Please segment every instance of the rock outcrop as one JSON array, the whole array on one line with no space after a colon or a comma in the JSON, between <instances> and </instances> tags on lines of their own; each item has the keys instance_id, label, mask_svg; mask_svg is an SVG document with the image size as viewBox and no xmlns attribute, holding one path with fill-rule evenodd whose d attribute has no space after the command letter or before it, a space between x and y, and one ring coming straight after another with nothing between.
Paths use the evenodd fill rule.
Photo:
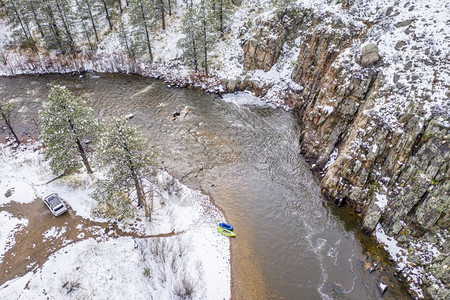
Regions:
<instances>
[{"instance_id":1,"label":"rock outcrop","mask_svg":"<svg viewBox=\"0 0 450 300\"><path fill-rule=\"evenodd\" d=\"M296 32L304 28L309 28L312 21L310 11L302 10L293 7L291 9L286 8L278 10L273 20L268 20L257 19L251 30L250 38L245 40L242 47L244 51L244 59L243 64L245 69L252 70L261 69L268 72L278 60L282 50L283 46L286 42L292 42L296 36Z\"/></svg>"},{"instance_id":2,"label":"rock outcrop","mask_svg":"<svg viewBox=\"0 0 450 300\"><path fill-rule=\"evenodd\" d=\"M302 38L291 76L292 80L301 86L302 90L291 95L286 101L297 112L301 125L300 134L302 153L311 164L313 170L321 173L323 194L333 201L353 207L362 217L362 230L369 234L377 229L394 237L405 251L404 258L409 265L401 271L405 278L416 287L412 292L415 296L422 296L420 289L425 284L425 290L431 298L440 299L449 298L450 271L448 260L449 250L450 200L450 116L444 102L431 109L425 109L424 95L433 98L433 82L428 87L422 84L420 93L416 85L418 77L412 67L432 65L426 59L419 61L413 57L406 58L404 66L393 74L390 68L394 62L383 62L377 42L366 43L362 47L359 41L370 40L373 23L361 28L357 23L341 22L338 18L329 25L321 16L309 14L308 26L298 26L293 29ZM244 65L248 70L261 69L268 71L280 55L279 51L289 40L285 30L272 39L277 46L270 46L261 52L248 50L259 41L268 46L264 38L260 39L262 32L271 32L274 25L282 23L276 17L271 23L255 26L259 29L252 40L244 44ZM414 31L413 22L396 22L394 28L410 32ZM404 51L408 42L402 40L394 42L390 51ZM418 53L423 40L416 38L416 46L408 48L414 53ZM413 267L423 271L424 276L414 277ZM404 100L395 102L395 96ZM265 57L271 58L262 63ZM394 14L388 10L385 14Z\"/></svg>"}]
</instances>

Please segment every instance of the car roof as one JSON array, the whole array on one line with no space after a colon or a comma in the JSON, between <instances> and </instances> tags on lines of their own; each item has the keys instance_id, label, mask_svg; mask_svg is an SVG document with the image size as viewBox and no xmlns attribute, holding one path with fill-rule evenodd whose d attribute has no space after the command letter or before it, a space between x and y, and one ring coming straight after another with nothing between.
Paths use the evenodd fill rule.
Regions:
<instances>
[{"instance_id":1,"label":"car roof","mask_svg":"<svg viewBox=\"0 0 450 300\"><path fill-rule=\"evenodd\" d=\"M50 195L52 196L47 198L46 199L50 206L54 207L62 203L58 196L54 195Z\"/></svg>"}]
</instances>

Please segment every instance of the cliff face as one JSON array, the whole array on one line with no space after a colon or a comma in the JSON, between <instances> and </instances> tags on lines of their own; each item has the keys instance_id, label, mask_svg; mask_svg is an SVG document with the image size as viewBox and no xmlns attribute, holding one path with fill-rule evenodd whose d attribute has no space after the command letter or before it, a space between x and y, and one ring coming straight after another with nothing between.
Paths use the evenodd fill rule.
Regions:
<instances>
[{"instance_id":1,"label":"cliff face","mask_svg":"<svg viewBox=\"0 0 450 300\"><path fill-rule=\"evenodd\" d=\"M448 107L448 72L442 76L436 75L443 65L448 66L448 59L417 31L418 26L429 26L426 20L423 25L410 15L411 20L397 22L401 13L417 10L407 3L380 10L375 24L368 20L347 22L327 17L317 12L306 11L295 14L308 15L308 22L299 22L289 29L297 33L300 41L295 66L290 74L291 80L302 87L301 91L287 95L286 101L298 114L301 125L300 137L303 156L312 163L312 169L321 173L323 194L338 204L352 206L362 217L362 230L368 233L375 232L381 240L387 234L394 237L403 249L399 254L403 276L415 286L418 297L423 296L419 288L424 285L431 298L442 299L450 297L448 287L450 283L449 253L450 197L450 119ZM266 43L267 36L275 24L281 26L284 15L277 13L271 22L255 24L254 34L244 45L244 66L248 70L258 69L269 70L279 58L283 42L289 43L289 34L282 30L278 38L272 38L273 43ZM377 43L383 43L387 32L399 36L388 42L392 48L385 58L379 52ZM421 78L429 73L429 68L435 74L431 81ZM414 276L414 268L422 271L424 275ZM439 87L444 91L440 94L435 91ZM441 96L440 101L431 101Z\"/></svg>"}]
</instances>

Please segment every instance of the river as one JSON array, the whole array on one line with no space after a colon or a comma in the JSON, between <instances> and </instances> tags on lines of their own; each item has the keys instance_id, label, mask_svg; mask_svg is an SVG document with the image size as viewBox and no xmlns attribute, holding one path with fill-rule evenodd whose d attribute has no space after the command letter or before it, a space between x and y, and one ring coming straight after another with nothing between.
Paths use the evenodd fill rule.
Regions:
<instances>
[{"instance_id":1,"label":"river","mask_svg":"<svg viewBox=\"0 0 450 300\"><path fill-rule=\"evenodd\" d=\"M18 110L13 114L14 124L19 132L37 133L37 113L51 86L58 84L67 86L74 94L82 96L101 119L106 121L115 116L135 115L131 122L140 126L143 134L158 152L158 167L167 169L169 173L192 188L200 189L211 197L212 201L222 209L228 221L236 227L237 238L231 240L232 260L232 290L234 299L380 299L381 295L376 286L380 280L390 285L383 299L409 298L398 282L385 271L368 272L368 247L355 232L326 204L320 193L320 183L312 174L300 154L297 121L294 114L239 95L222 99L216 95L206 94L196 89L170 87L162 81L131 75L88 74L81 76L55 75L0 77L0 96L13 102Z\"/></svg>"}]
</instances>

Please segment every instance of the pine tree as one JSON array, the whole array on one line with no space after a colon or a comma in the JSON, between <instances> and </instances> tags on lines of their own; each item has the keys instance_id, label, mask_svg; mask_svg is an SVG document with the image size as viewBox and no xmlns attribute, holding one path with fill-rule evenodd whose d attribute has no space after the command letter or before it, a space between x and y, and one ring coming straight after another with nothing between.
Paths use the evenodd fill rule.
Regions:
<instances>
[{"instance_id":1,"label":"pine tree","mask_svg":"<svg viewBox=\"0 0 450 300\"><path fill-rule=\"evenodd\" d=\"M80 0L75 0L75 2L77 6L77 14L83 29L83 33L86 38L89 45L90 51L92 52L94 51L94 47L91 41L90 34L91 36L90 31L88 28L86 14L85 16L83 8L81 5L79 1Z\"/></svg>"},{"instance_id":2,"label":"pine tree","mask_svg":"<svg viewBox=\"0 0 450 300\"><path fill-rule=\"evenodd\" d=\"M106 179L100 182L93 196L99 203L100 209L103 213L110 214L118 213L120 215L124 214L126 208L130 210L130 204L134 194L137 199L137 207L144 205L146 216L150 217L152 207L148 208L144 187L144 182L150 179L153 174L154 159L154 153L140 136L138 128L127 124L127 118L113 120L102 135L99 144L99 149L97 157L97 163L99 167L106 171Z\"/></svg>"},{"instance_id":3,"label":"pine tree","mask_svg":"<svg viewBox=\"0 0 450 300\"><path fill-rule=\"evenodd\" d=\"M71 30L71 28L74 28L74 19L69 0L54 0L55 6L60 20L63 25L65 36L65 49L63 50L68 50L69 53L73 53L75 49L74 35Z\"/></svg>"},{"instance_id":4,"label":"pine tree","mask_svg":"<svg viewBox=\"0 0 450 300\"><path fill-rule=\"evenodd\" d=\"M112 26L111 18L109 13L108 6L106 0L101 0L101 2L102 2L106 17L108 22L109 28L111 31L113 28L113 24Z\"/></svg>"},{"instance_id":5,"label":"pine tree","mask_svg":"<svg viewBox=\"0 0 450 300\"><path fill-rule=\"evenodd\" d=\"M119 22L118 32L119 36L119 41L122 47L126 50L128 57L133 59L134 60L136 59L133 42L131 38L130 39L130 34L127 29L122 19L120 19Z\"/></svg>"},{"instance_id":6,"label":"pine tree","mask_svg":"<svg viewBox=\"0 0 450 300\"><path fill-rule=\"evenodd\" d=\"M38 28L38 30L42 38L46 37L45 36L43 25L43 22L40 9L40 0L23 0L22 3L22 7L23 6L26 12L27 18L32 20L32 24L33 22Z\"/></svg>"},{"instance_id":7,"label":"pine tree","mask_svg":"<svg viewBox=\"0 0 450 300\"><path fill-rule=\"evenodd\" d=\"M176 2L178 1L174 0L166 0L168 1L167 4L167 5L169 16L172 16L172 9L175 5L176 6L177 3Z\"/></svg>"},{"instance_id":8,"label":"pine tree","mask_svg":"<svg viewBox=\"0 0 450 300\"><path fill-rule=\"evenodd\" d=\"M33 40L32 35L29 28L28 21L24 14L21 3L17 0L5 0L4 2L5 10L7 18L7 23L14 26L12 27L19 29L14 29L13 34L28 43Z\"/></svg>"},{"instance_id":9,"label":"pine tree","mask_svg":"<svg viewBox=\"0 0 450 300\"><path fill-rule=\"evenodd\" d=\"M0 102L0 114L6 124L10 130L14 137L18 145L20 145L20 141L14 130L11 124L11 114L13 110L13 105L12 103Z\"/></svg>"},{"instance_id":10,"label":"pine tree","mask_svg":"<svg viewBox=\"0 0 450 300\"><path fill-rule=\"evenodd\" d=\"M151 44L150 39L150 35L149 31L153 24L154 13L154 9L153 2L149 0L130 0L130 21L131 25L137 27L138 30L134 31L136 44L136 50L139 54L143 52L142 50L146 47L149 55L150 61L153 61L153 56ZM145 47L144 45L139 41L145 40Z\"/></svg>"},{"instance_id":11,"label":"pine tree","mask_svg":"<svg viewBox=\"0 0 450 300\"><path fill-rule=\"evenodd\" d=\"M196 29L196 17L195 10L190 7L185 14L182 21L182 29L185 36L179 41L178 46L183 49L183 59L185 63L189 66L194 68L195 72L199 71L198 70L198 62L199 58L198 51L198 47L199 33Z\"/></svg>"},{"instance_id":12,"label":"pine tree","mask_svg":"<svg viewBox=\"0 0 450 300\"><path fill-rule=\"evenodd\" d=\"M166 10L166 3L163 1L165 0L155 0L154 6L155 12L156 15L160 15L161 21L161 26L162 30L165 30L166 28L165 18Z\"/></svg>"},{"instance_id":13,"label":"pine tree","mask_svg":"<svg viewBox=\"0 0 450 300\"><path fill-rule=\"evenodd\" d=\"M218 33L216 29L216 25L212 8L211 3L205 0L201 0L197 6L190 8L183 18L183 30L185 37L179 42L184 52L184 59L189 65L193 66L197 71L197 64L202 67L206 76L208 76L209 62L209 58L210 52L214 47L218 40Z\"/></svg>"},{"instance_id":14,"label":"pine tree","mask_svg":"<svg viewBox=\"0 0 450 300\"><path fill-rule=\"evenodd\" d=\"M39 116L42 128L41 139L44 144L47 148L46 153L46 158L50 160L50 167L55 174L64 173L80 166L80 158L88 173L92 173L88 158L84 141L88 138L95 139L98 133L99 125L95 119L91 108L87 107L82 98L73 96L65 87L55 86L49 92L48 100L43 105L43 110L39 111Z\"/></svg>"},{"instance_id":15,"label":"pine tree","mask_svg":"<svg viewBox=\"0 0 450 300\"><path fill-rule=\"evenodd\" d=\"M232 1L230 0L211 0L211 4L213 12L215 24L216 24L217 30L220 34L220 36L222 39L225 32L225 26L228 20L229 12L230 14L230 9L232 6Z\"/></svg>"},{"instance_id":16,"label":"pine tree","mask_svg":"<svg viewBox=\"0 0 450 300\"><path fill-rule=\"evenodd\" d=\"M96 20L94 16L95 14L95 10L94 12L95 6L95 1L93 0L77 0L77 2L79 9L79 13L82 17L82 20L88 20L91 25L92 29L93 30L96 42L99 43L99 38L97 30Z\"/></svg>"},{"instance_id":17,"label":"pine tree","mask_svg":"<svg viewBox=\"0 0 450 300\"><path fill-rule=\"evenodd\" d=\"M46 46L49 50L53 49L57 49L64 53L67 49L66 44L64 41L64 35L61 30L56 19L53 7L49 1L42 1L40 8L41 8L45 24L46 32L44 40Z\"/></svg>"}]
</instances>

